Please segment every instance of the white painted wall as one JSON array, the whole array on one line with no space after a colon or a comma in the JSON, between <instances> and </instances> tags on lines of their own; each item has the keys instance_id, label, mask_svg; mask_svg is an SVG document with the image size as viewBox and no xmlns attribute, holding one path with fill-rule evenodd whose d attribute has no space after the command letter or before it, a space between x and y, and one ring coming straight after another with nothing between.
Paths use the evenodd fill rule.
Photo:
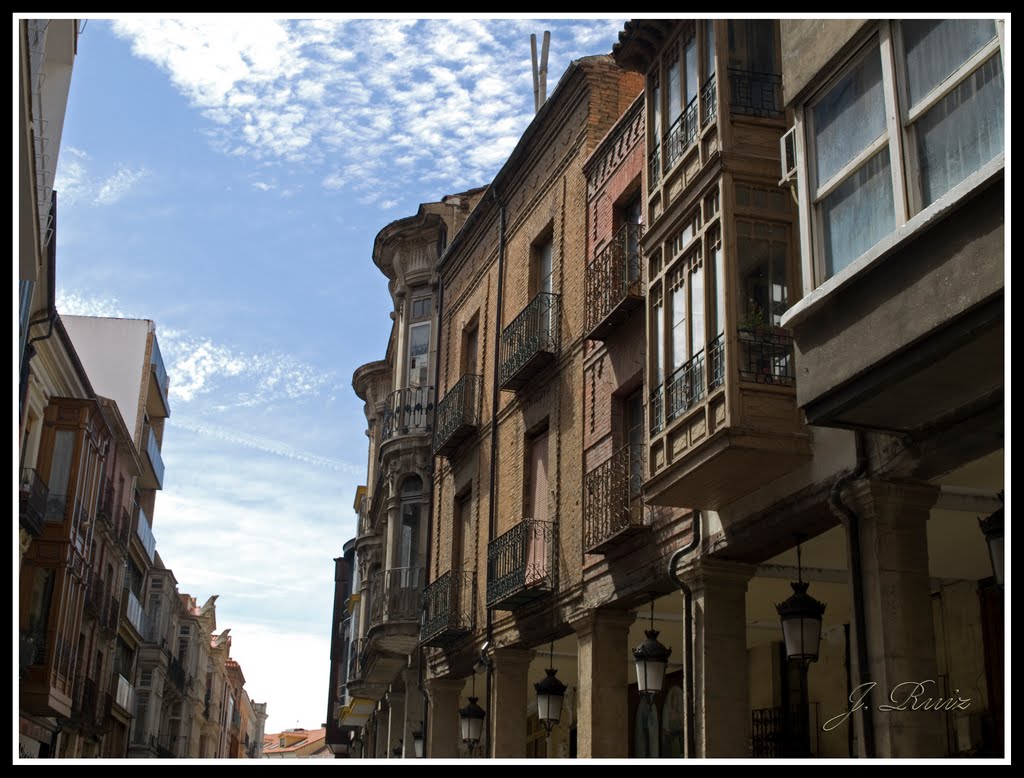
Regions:
<instances>
[{"instance_id":1,"label":"white painted wall","mask_svg":"<svg viewBox=\"0 0 1024 778\"><path fill-rule=\"evenodd\" d=\"M137 446L140 442L144 396L143 392L145 372L149 367L145 360L147 334L153 322L143 319L126 319L74 316L61 316L62 320L96 393L114 400Z\"/></svg>"}]
</instances>

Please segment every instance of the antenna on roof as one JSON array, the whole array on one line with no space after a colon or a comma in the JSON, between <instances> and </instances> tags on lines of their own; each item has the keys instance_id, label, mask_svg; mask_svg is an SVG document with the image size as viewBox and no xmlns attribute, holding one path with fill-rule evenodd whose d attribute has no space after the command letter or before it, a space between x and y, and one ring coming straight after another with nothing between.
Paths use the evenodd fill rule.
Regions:
<instances>
[{"instance_id":1,"label":"antenna on roof","mask_svg":"<svg viewBox=\"0 0 1024 778\"><path fill-rule=\"evenodd\" d=\"M546 101L546 86L547 66L550 36L550 32L545 30L543 40L541 58L538 68L536 35L531 33L531 48L535 106L535 114Z\"/></svg>"}]
</instances>

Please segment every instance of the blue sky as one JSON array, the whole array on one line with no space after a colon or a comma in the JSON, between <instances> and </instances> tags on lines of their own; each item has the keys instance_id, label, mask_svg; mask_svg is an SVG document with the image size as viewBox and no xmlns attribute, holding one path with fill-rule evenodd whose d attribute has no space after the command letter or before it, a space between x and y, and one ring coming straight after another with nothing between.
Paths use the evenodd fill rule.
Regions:
<instances>
[{"instance_id":1,"label":"blue sky","mask_svg":"<svg viewBox=\"0 0 1024 778\"><path fill-rule=\"evenodd\" d=\"M288 21L258 16L191 17L172 20L153 17L88 21L79 42L58 166L57 302L60 313L153 318L170 378L172 413L164 438L165 486L153 511L157 549L184 591L200 600L218 593L218 627L231 629L233 656L241 662L251 698L268 703L267 731L321 725L326 715L333 559L354 532L353 496L365 476L367 444L362 404L350 387L355 367L383 357L390 326L386 280L370 260L374 235L389 222L414 213L419 203L490 182L534 113L529 36L551 30L548 94L572 58L610 52L622 20L333 19Z\"/></svg>"}]
</instances>

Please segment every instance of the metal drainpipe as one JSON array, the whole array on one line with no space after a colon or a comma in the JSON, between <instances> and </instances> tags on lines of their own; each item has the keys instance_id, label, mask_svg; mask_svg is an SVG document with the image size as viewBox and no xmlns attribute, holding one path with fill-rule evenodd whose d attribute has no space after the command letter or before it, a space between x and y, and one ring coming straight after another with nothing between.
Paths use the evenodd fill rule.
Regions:
<instances>
[{"instance_id":1,"label":"metal drainpipe","mask_svg":"<svg viewBox=\"0 0 1024 778\"><path fill-rule=\"evenodd\" d=\"M677 564L682 558L700 546L701 540L701 510L694 510L692 514L691 539L685 546L675 552L670 559L668 565L669 576L681 590L684 598L684 636L685 666L684 673L686 692L687 718L686 734L687 740L686 758L694 758L696 750L695 737L695 707L693 655L692 610L692 590L677 574Z\"/></svg>"},{"instance_id":2,"label":"metal drainpipe","mask_svg":"<svg viewBox=\"0 0 1024 778\"><path fill-rule=\"evenodd\" d=\"M857 658L859 673L858 686L872 682L868 658L859 527L859 516L843 502L841 492L847 484L865 477L869 471L863 432L858 430L855 434L856 452L856 471L839 477L832 486L828 502L830 509L846 527L850 548L850 573L852 586ZM862 718L865 756L872 759L875 755L872 707L866 704L861 711Z\"/></svg>"},{"instance_id":3,"label":"metal drainpipe","mask_svg":"<svg viewBox=\"0 0 1024 778\"><path fill-rule=\"evenodd\" d=\"M488 544L494 538L496 522L496 507L495 503L497 472L497 419L499 392L498 380L501 337L501 317L503 302L503 276L505 245L505 205L500 199L497 191L492 185L493 197L499 208L498 256L494 350L492 389L491 440L488 516ZM485 692L488 707L491 707L492 663L486 660L482 652L481 657L485 665ZM491 646L493 634L493 619L491 610L486 608L486 645ZM490 733L494 719L492 710L487 726L488 736L487 748L490 749L491 741Z\"/></svg>"},{"instance_id":4,"label":"metal drainpipe","mask_svg":"<svg viewBox=\"0 0 1024 778\"><path fill-rule=\"evenodd\" d=\"M418 686L422 699L421 734L423 738L423 758L428 757L426 733L427 729L429 710L428 702L424 687L424 648L421 644L418 649ZM438 282L437 329L437 347L435 353L435 400L434 404L435 412L435 429L436 427L436 411L440 400L439 395L441 327L443 310L444 292L444 287L439 277ZM427 505L427 541L424 586L430 580L432 540L433 498ZM432 481L435 460L431 452L429 468Z\"/></svg>"}]
</instances>

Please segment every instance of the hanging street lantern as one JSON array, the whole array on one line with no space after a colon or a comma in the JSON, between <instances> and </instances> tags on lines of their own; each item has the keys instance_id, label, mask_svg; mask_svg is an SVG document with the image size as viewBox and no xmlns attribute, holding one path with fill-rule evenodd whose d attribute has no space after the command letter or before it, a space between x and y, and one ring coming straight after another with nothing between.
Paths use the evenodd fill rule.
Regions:
<instances>
[{"instance_id":1,"label":"hanging street lantern","mask_svg":"<svg viewBox=\"0 0 1024 778\"><path fill-rule=\"evenodd\" d=\"M546 677L534 685L537 696L537 704L538 718L549 736L552 729L560 720L560 715L565 693L567 686L555 677L557 672L553 665L553 642L552 640L549 658L549 667L546 671Z\"/></svg>"},{"instance_id":2,"label":"hanging street lantern","mask_svg":"<svg viewBox=\"0 0 1024 778\"><path fill-rule=\"evenodd\" d=\"M639 692L650 701L654 695L661 691L664 680L666 668L671 651L657 640L659 633L654 627L654 601L652 597L651 604L651 628L645 631L646 639L633 650Z\"/></svg>"},{"instance_id":3,"label":"hanging street lantern","mask_svg":"<svg viewBox=\"0 0 1024 778\"><path fill-rule=\"evenodd\" d=\"M793 593L790 597L776 607L781 620L787 656L791 660L799 660L805 665L818 659L819 647L823 616L826 605L807 594L809 584L802 580L801 550L799 542L797 546L798 568L798 582L791 582Z\"/></svg>"},{"instance_id":4,"label":"hanging street lantern","mask_svg":"<svg viewBox=\"0 0 1024 778\"><path fill-rule=\"evenodd\" d=\"M479 698L470 695L467 705L459 711L462 739L469 749L471 754L482 738L483 725L486 713L477 703Z\"/></svg>"}]
</instances>

